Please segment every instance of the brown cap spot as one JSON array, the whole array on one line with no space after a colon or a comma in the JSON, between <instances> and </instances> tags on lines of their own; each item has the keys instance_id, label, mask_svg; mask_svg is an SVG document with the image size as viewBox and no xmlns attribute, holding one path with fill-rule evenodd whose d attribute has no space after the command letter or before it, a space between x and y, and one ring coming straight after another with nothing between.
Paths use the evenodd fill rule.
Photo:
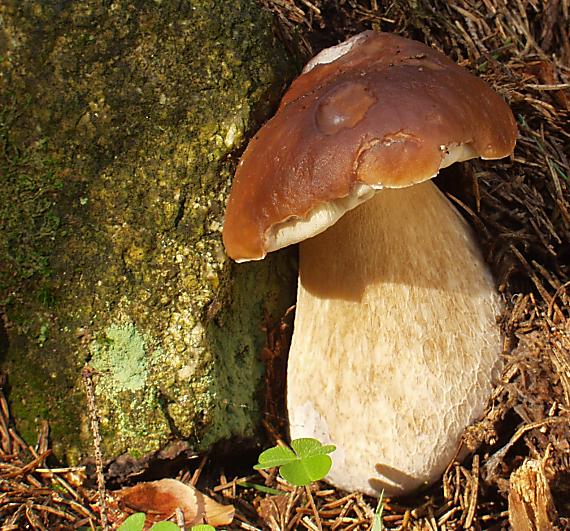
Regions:
<instances>
[{"instance_id":1,"label":"brown cap spot","mask_svg":"<svg viewBox=\"0 0 570 531\"><path fill-rule=\"evenodd\" d=\"M249 144L238 166L227 207L223 236L228 255L237 260L261 259L266 254L268 234L277 226L306 218L315 209L351 195L359 184L381 187L404 187L433 177L439 170L449 149L458 146L466 146L460 161L472 156L492 159L505 157L513 151L517 133L515 120L507 104L484 82L437 51L421 43L390 34L369 31L361 35L351 49L332 62L316 65L295 80L285 95L275 116L268 121Z\"/></svg>"},{"instance_id":2,"label":"brown cap spot","mask_svg":"<svg viewBox=\"0 0 570 531\"><path fill-rule=\"evenodd\" d=\"M316 112L316 123L319 130L326 135L332 135L337 133L344 128L354 128L364 117L369 108L376 102L375 98L369 93L368 88L361 83L349 82L333 88L329 93L325 95L322 102L318 104Z\"/></svg>"}]
</instances>

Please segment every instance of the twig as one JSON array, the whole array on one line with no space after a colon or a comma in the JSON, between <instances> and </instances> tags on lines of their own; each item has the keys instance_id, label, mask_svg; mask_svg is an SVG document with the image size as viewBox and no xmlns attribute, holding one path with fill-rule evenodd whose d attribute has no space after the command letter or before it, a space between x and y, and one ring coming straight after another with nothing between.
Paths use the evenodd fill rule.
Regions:
<instances>
[{"instance_id":1,"label":"twig","mask_svg":"<svg viewBox=\"0 0 570 531\"><path fill-rule=\"evenodd\" d=\"M306 485L305 488L308 498L310 504L313 510L313 512L315 516L316 525L317 525L319 531L322 531L322 523L317 509L312 495L310 485Z\"/></svg>"},{"instance_id":2,"label":"twig","mask_svg":"<svg viewBox=\"0 0 570 531\"><path fill-rule=\"evenodd\" d=\"M185 519L184 514L181 508L177 507L175 511L176 521L177 524L179 528L183 531L185 531Z\"/></svg>"},{"instance_id":3,"label":"twig","mask_svg":"<svg viewBox=\"0 0 570 531\"><path fill-rule=\"evenodd\" d=\"M109 530L106 510L106 489L103 471L103 463L101 447L101 440L99 428L99 420L96 408L95 399L95 394L93 380L94 371L91 367L85 366L82 372L82 376L86 390L88 408L93 439L97 477L97 482L99 494L101 528L105 531Z\"/></svg>"}]
</instances>

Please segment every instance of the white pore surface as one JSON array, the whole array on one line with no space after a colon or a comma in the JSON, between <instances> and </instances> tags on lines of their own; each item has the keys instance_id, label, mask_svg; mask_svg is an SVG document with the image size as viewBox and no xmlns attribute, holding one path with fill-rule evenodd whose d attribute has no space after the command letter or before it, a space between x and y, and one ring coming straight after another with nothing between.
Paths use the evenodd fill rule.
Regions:
<instances>
[{"instance_id":1,"label":"white pore surface","mask_svg":"<svg viewBox=\"0 0 570 531\"><path fill-rule=\"evenodd\" d=\"M331 229L301 244L297 310L288 367L288 408L292 438L314 437L337 446L328 480L340 488L376 495L384 488L386 495L402 495L438 478L456 453L462 431L482 414L498 371L502 339L495 319L502 305L467 225L431 181L408 188L379 191L373 198L345 214Z\"/></svg>"},{"instance_id":2,"label":"white pore surface","mask_svg":"<svg viewBox=\"0 0 570 531\"><path fill-rule=\"evenodd\" d=\"M324 231L338 221L347 211L351 210L374 195L375 188L361 183L354 187L350 195L327 203L323 203L311 210L305 218L294 218L270 228L266 235L266 251L270 252L300 242Z\"/></svg>"},{"instance_id":3,"label":"white pore surface","mask_svg":"<svg viewBox=\"0 0 570 531\"><path fill-rule=\"evenodd\" d=\"M321 233L336 223L346 212L355 208L372 197L376 193L384 188L379 177L379 184L371 185L363 183L356 183L349 195L330 202L325 202L318 204L303 218L293 217L271 227L265 234L265 252L271 252L302 241ZM461 144L463 145L441 146L442 158L440 169L449 166L458 161L463 161L477 157L477 154L469 144ZM408 185L415 182L412 177Z\"/></svg>"}]
</instances>

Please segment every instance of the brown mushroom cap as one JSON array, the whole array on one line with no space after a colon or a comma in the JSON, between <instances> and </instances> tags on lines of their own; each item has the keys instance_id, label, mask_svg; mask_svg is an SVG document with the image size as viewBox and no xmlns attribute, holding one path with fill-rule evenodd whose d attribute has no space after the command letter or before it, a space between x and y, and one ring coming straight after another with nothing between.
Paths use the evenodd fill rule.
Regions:
<instances>
[{"instance_id":1,"label":"brown mushroom cap","mask_svg":"<svg viewBox=\"0 0 570 531\"><path fill-rule=\"evenodd\" d=\"M514 148L517 132L516 124L510 108L487 84L437 51L421 43L392 34L367 31L344 43L340 57L325 57L310 64L285 95L275 116L265 124L249 144L239 163L226 211L223 238L228 255L239 261L261 259L268 252L318 234L333 224L345 212L370 197L376 189L405 187L434 177L440 169L456 161L476 157L494 159L508 156Z\"/></svg>"}]
</instances>

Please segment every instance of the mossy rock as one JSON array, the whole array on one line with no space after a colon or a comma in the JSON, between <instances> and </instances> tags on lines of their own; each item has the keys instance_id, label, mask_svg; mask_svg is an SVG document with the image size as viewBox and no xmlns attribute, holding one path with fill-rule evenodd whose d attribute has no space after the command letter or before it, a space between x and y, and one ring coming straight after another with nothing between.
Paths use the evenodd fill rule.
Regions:
<instances>
[{"instance_id":1,"label":"mossy rock","mask_svg":"<svg viewBox=\"0 0 570 531\"><path fill-rule=\"evenodd\" d=\"M92 450L82 371L87 362L92 368L106 458L127 452L137 456L159 449L174 436L187 439L200 450L225 437L254 435L260 419L259 393L263 370L259 355L264 343L264 315L275 321L294 300L295 259L283 252L264 262L235 266L225 258L221 238L224 206L238 155L247 139L274 108L294 68L273 33L271 18L252 0L153 1L8 1L1 6L0 63L4 83L0 97L0 311L4 316L7 340L0 341L0 370L9 374L9 399L21 433L32 443L40 420L49 420L55 455L75 463Z\"/></svg>"}]
</instances>

